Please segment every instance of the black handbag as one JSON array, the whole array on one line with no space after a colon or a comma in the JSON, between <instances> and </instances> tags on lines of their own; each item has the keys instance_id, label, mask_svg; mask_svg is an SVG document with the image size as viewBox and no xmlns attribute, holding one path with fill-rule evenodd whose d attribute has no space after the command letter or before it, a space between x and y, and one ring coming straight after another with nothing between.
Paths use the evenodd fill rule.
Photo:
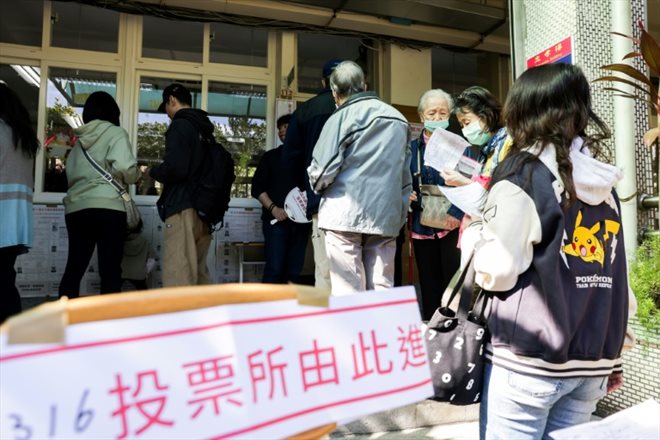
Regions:
<instances>
[{"instance_id":1,"label":"black handbag","mask_svg":"<svg viewBox=\"0 0 660 440\"><path fill-rule=\"evenodd\" d=\"M483 383L483 378L485 345L489 342L490 336L486 323L485 313L488 303L487 295L480 288L476 293L476 300L471 308L471 302L475 292L473 263L471 257L468 266L456 273L443 295L447 300L446 306L441 304L427 324L425 337L431 370L434 392L433 400L448 402L454 405L466 405L480 402ZM460 296L458 311L449 308L458 293Z\"/></svg>"}]
</instances>

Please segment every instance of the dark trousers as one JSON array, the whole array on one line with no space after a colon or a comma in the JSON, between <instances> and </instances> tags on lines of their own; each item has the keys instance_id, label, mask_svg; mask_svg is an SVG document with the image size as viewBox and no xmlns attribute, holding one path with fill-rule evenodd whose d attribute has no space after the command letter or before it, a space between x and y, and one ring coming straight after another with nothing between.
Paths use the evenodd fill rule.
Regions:
<instances>
[{"instance_id":1,"label":"dark trousers","mask_svg":"<svg viewBox=\"0 0 660 440\"><path fill-rule=\"evenodd\" d=\"M125 212L107 209L86 209L65 215L67 229L69 248L66 268L59 287L59 296L78 297L80 289L80 282L88 266L95 247L97 248L99 274L101 278L101 293L111 293L120 292L122 283L121 272L121 265L126 228L126 216Z\"/></svg>"},{"instance_id":2,"label":"dark trousers","mask_svg":"<svg viewBox=\"0 0 660 440\"><path fill-rule=\"evenodd\" d=\"M278 283L297 282L304 262L306 246L310 231L310 224L301 224L286 220L272 225L266 219L263 224L263 231L265 242L265 258L266 262L262 282L267 283Z\"/></svg>"},{"instance_id":3,"label":"dark trousers","mask_svg":"<svg viewBox=\"0 0 660 440\"><path fill-rule=\"evenodd\" d=\"M16 279L15 263L18 255L24 252L23 246L11 246L9 247L0 248L0 324L6 320L10 316L20 313L22 309L20 295L15 283Z\"/></svg>"},{"instance_id":4,"label":"dark trousers","mask_svg":"<svg viewBox=\"0 0 660 440\"><path fill-rule=\"evenodd\" d=\"M131 279L125 279L122 281L127 281L131 284L132 284L135 290L148 290L146 279L139 280Z\"/></svg>"},{"instance_id":5,"label":"dark trousers","mask_svg":"<svg viewBox=\"0 0 660 440\"><path fill-rule=\"evenodd\" d=\"M460 265L460 250L457 245L459 230L455 229L443 238L439 239L429 239L423 240L413 239L414 254L419 276L421 294L417 294L422 314L423 320L429 320L435 311L439 307L442 295Z\"/></svg>"}]
</instances>

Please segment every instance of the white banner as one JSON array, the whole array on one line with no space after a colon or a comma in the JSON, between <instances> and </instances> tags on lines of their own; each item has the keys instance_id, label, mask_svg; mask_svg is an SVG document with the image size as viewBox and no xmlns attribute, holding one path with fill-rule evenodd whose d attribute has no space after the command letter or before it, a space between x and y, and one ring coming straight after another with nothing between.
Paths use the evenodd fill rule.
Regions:
<instances>
[{"instance_id":1,"label":"white banner","mask_svg":"<svg viewBox=\"0 0 660 440\"><path fill-rule=\"evenodd\" d=\"M67 328L65 345L7 345L6 333L0 336L0 439L36 439L141 438L162 439L201 438L279 438L332 422L354 419L364 415L422 400L433 393L414 288L410 286L383 291L363 293L344 297L332 297L328 309L299 305L295 300L229 305L176 313L72 325Z\"/></svg>"}]
</instances>

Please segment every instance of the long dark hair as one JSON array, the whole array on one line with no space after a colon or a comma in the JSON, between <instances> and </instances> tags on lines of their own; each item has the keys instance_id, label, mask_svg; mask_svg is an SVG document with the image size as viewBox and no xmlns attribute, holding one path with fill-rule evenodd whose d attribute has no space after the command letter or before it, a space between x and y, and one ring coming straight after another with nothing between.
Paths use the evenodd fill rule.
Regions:
<instances>
[{"instance_id":1,"label":"long dark hair","mask_svg":"<svg viewBox=\"0 0 660 440\"><path fill-rule=\"evenodd\" d=\"M120 110L116 102L112 96L106 92L102 91L97 91L90 94L84 105L82 117L85 124L97 119L106 121L118 126L120 125L119 119L120 115Z\"/></svg>"},{"instance_id":2,"label":"long dark hair","mask_svg":"<svg viewBox=\"0 0 660 440\"><path fill-rule=\"evenodd\" d=\"M593 112L591 105L591 96L588 82L580 68L569 64L550 64L529 69L518 78L510 91L505 104L503 114L507 130L513 141L509 154L511 156L537 144L539 155L550 143L555 146L559 173L569 197L565 205L566 208L576 200L575 188L572 177L572 165L569 154L573 139L579 136L584 139L584 145L595 155L600 154L600 145L603 140L610 137L610 131L603 121ZM525 160L517 160L517 166L503 167L500 173L496 167L493 177L493 182L505 177L504 173L513 174L519 166L524 165ZM590 122L595 130L593 134L587 134L586 129Z\"/></svg>"},{"instance_id":3,"label":"long dark hair","mask_svg":"<svg viewBox=\"0 0 660 440\"><path fill-rule=\"evenodd\" d=\"M17 94L4 83L0 82L0 118L11 128L13 145L16 149L20 148L24 155L31 158L35 157L40 144L35 132L31 124L29 113L20 100Z\"/></svg>"},{"instance_id":4,"label":"long dark hair","mask_svg":"<svg viewBox=\"0 0 660 440\"><path fill-rule=\"evenodd\" d=\"M499 130L502 126L501 116L502 106L500 102L493 96L489 90L479 86L471 86L466 89L456 98L454 110L456 114L468 112L469 111L484 119L489 132L493 132Z\"/></svg>"}]
</instances>

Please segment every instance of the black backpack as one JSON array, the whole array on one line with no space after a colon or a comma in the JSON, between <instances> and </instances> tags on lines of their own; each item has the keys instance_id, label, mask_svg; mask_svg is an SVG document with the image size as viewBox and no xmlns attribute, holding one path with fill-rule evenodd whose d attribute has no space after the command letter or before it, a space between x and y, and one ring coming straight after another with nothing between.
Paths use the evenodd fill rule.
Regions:
<instances>
[{"instance_id":1,"label":"black backpack","mask_svg":"<svg viewBox=\"0 0 660 440\"><path fill-rule=\"evenodd\" d=\"M200 134L201 149L206 153L196 177L193 194L193 206L199 216L213 231L222 228L224 214L228 210L231 197L231 188L235 179L234 166L234 161L230 153L220 144L216 142L212 135L208 138ZM215 226L220 223L220 228Z\"/></svg>"}]
</instances>

